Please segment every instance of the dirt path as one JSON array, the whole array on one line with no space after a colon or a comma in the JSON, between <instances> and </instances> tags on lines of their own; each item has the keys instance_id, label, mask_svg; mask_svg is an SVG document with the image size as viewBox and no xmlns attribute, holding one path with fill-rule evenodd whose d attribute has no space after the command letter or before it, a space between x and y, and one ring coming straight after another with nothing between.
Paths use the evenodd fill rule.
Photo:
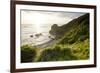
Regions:
<instances>
[{"instance_id":1,"label":"dirt path","mask_svg":"<svg viewBox=\"0 0 100 73\"><path fill-rule=\"evenodd\" d=\"M53 40L51 40L47 42L40 45L37 45L38 48L36 49L37 55L36 53L36 58L34 60L36 63L41 54L43 50L46 50L44 49L55 44L57 41Z\"/></svg>"},{"instance_id":2,"label":"dirt path","mask_svg":"<svg viewBox=\"0 0 100 73\"><path fill-rule=\"evenodd\" d=\"M36 50L37 53L35 58L34 61L37 62L39 57L41 54L41 52L45 49L40 49Z\"/></svg>"}]
</instances>

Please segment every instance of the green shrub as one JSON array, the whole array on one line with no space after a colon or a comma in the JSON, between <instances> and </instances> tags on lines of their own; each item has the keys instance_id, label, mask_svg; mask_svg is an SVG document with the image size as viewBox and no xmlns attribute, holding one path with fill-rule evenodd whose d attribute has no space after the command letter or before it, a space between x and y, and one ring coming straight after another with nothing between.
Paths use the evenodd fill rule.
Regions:
<instances>
[{"instance_id":1,"label":"green shrub","mask_svg":"<svg viewBox=\"0 0 100 73\"><path fill-rule=\"evenodd\" d=\"M65 61L66 60L77 60L77 56L75 56L72 49L70 48L64 48L62 51L62 55Z\"/></svg>"},{"instance_id":2,"label":"green shrub","mask_svg":"<svg viewBox=\"0 0 100 73\"><path fill-rule=\"evenodd\" d=\"M57 45L55 47L51 49L52 48L45 49L41 54L38 60L39 61L58 61L71 60L76 60L78 58L76 57L75 57L71 49L69 48L64 48Z\"/></svg>"},{"instance_id":3,"label":"green shrub","mask_svg":"<svg viewBox=\"0 0 100 73\"><path fill-rule=\"evenodd\" d=\"M35 51L34 47L32 47L28 45L25 45L21 47L21 60L22 64L24 62L32 62L34 59L36 55L36 51Z\"/></svg>"}]
</instances>

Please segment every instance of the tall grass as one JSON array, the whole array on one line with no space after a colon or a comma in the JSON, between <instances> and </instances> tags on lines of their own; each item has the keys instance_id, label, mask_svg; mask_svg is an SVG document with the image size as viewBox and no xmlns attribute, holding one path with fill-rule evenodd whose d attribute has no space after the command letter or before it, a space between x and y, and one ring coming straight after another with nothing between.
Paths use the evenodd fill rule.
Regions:
<instances>
[{"instance_id":1,"label":"tall grass","mask_svg":"<svg viewBox=\"0 0 100 73\"><path fill-rule=\"evenodd\" d=\"M44 50L41 54L38 60L39 61L58 61L71 60L77 60L77 57L74 55L72 50L70 49L72 48L65 48L58 45L57 45L53 48L49 48Z\"/></svg>"}]
</instances>

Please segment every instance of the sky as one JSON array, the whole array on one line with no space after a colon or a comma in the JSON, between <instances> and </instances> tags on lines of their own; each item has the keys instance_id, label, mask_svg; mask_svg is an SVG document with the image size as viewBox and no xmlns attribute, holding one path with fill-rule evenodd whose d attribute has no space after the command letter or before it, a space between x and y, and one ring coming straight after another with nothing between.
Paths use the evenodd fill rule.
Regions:
<instances>
[{"instance_id":1,"label":"sky","mask_svg":"<svg viewBox=\"0 0 100 73\"><path fill-rule=\"evenodd\" d=\"M86 13L80 13L76 12L78 13L72 12L64 12L50 11L36 11L32 10L34 11L30 10L21 10L21 25L25 27L29 27L30 26L34 28L30 31L34 31L38 33L45 31L49 31L51 27L53 24L58 24L56 25L60 26L67 23L72 20L76 18L85 14Z\"/></svg>"},{"instance_id":2,"label":"sky","mask_svg":"<svg viewBox=\"0 0 100 73\"><path fill-rule=\"evenodd\" d=\"M20 23L25 24L54 24L54 23L59 25L64 24L70 21L71 20L76 18L84 14L85 13L81 13L67 12L58 12L54 11L56 12L52 11L35 11L29 10L31 11L27 10L22 10L21 12L22 22Z\"/></svg>"}]
</instances>

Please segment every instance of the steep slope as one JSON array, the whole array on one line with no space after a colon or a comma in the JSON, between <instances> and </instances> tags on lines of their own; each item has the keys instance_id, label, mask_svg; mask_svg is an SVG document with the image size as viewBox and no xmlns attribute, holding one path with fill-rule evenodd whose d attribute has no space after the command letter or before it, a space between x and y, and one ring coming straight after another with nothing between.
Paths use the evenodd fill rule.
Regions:
<instances>
[{"instance_id":1,"label":"steep slope","mask_svg":"<svg viewBox=\"0 0 100 73\"><path fill-rule=\"evenodd\" d=\"M38 61L43 61L41 62L46 61L63 61L68 60L66 61L71 60L84 60L89 59L89 14L84 14L86 15L80 16L80 17L73 20L67 24L63 25L64 26L59 26L56 24L55 24L51 27L50 34L54 36L56 41L58 41L58 43L57 43L52 47L51 47L44 49L39 58Z\"/></svg>"},{"instance_id":2,"label":"steep slope","mask_svg":"<svg viewBox=\"0 0 100 73\"><path fill-rule=\"evenodd\" d=\"M55 36L55 39L59 39L63 37L63 39L64 40L66 40L70 42L71 44L71 41L72 37L74 41L74 39L77 40L83 40L88 37L89 37L89 14L84 14L86 15L80 16L80 17L75 19L68 23L63 25L64 26L57 26L57 24L54 24L51 28L50 32L49 33L54 36ZM62 36L66 36L64 37Z\"/></svg>"},{"instance_id":3,"label":"steep slope","mask_svg":"<svg viewBox=\"0 0 100 73\"><path fill-rule=\"evenodd\" d=\"M76 42L81 42L89 38L89 14L85 14L87 15L82 16L77 19L76 20L73 25L74 26L68 26L70 24L65 25L69 27L66 27L66 29L68 29L68 31L67 31L63 34L63 38L60 39L62 40L58 43L64 44L67 43L72 44ZM63 27L65 26L61 26ZM63 29L64 29L64 28L63 28Z\"/></svg>"}]
</instances>

